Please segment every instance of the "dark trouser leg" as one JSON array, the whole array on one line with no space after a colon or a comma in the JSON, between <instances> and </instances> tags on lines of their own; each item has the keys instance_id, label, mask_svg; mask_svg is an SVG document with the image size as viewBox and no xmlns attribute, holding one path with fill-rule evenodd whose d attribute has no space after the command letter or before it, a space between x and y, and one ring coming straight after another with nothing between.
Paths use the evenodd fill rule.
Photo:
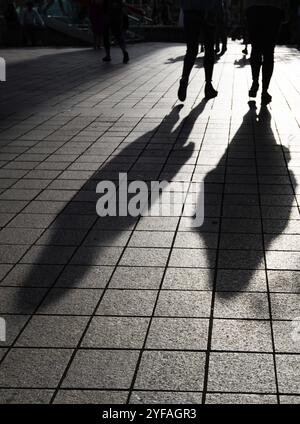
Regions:
<instances>
[{"instance_id":1,"label":"dark trouser leg","mask_svg":"<svg viewBox=\"0 0 300 424\"><path fill-rule=\"evenodd\" d=\"M282 12L274 8L270 8L271 10L266 17L268 20L268 24L269 36L265 43L263 51L263 55L262 76L263 92L267 92L273 74L274 66L274 52L276 43L280 29L282 20Z\"/></svg>"},{"instance_id":2,"label":"dark trouser leg","mask_svg":"<svg viewBox=\"0 0 300 424\"><path fill-rule=\"evenodd\" d=\"M123 23L121 18L119 19L117 19L112 22L112 32L117 42L123 53L126 51L126 46L123 31Z\"/></svg>"},{"instance_id":3,"label":"dark trouser leg","mask_svg":"<svg viewBox=\"0 0 300 424\"><path fill-rule=\"evenodd\" d=\"M184 59L184 63L182 77L183 79L188 80L189 76L194 65L197 57L199 47L199 43L200 29L202 22L202 16L199 12L195 12L185 11L184 14L184 28L187 47L186 54Z\"/></svg>"},{"instance_id":4,"label":"dark trouser leg","mask_svg":"<svg viewBox=\"0 0 300 424\"><path fill-rule=\"evenodd\" d=\"M270 48L264 50L263 55L262 76L262 89L264 93L268 90L273 73L274 67L274 47L270 47Z\"/></svg>"},{"instance_id":5,"label":"dark trouser leg","mask_svg":"<svg viewBox=\"0 0 300 424\"><path fill-rule=\"evenodd\" d=\"M262 64L262 50L260 45L256 43L252 43L252 48L250 60L252 74L252 78L253 82L258 84L259 80L259 77Z\"/></svg>"},{"instance_id":6,"label":"dark trouser leg","mask_svg":"<svg viewBox=\"0 0 300 424\"><path fill-rule=\"evenodd\" d=\"M108 23L106 23L103 32L103 45L104 43L105 52L107 57L110 57L110 27Z\"/></svg>"},{"instance_id":7,"label":"dark trouser leg","mask_svg":"<svg viewBox=\"0 0 300 424\"><path fill-rule=\"evenodd\" d=\"M208 84L212 81L213 70L214 66L215 58L214 49L215 29L216 28L212 25L205 24L204 31L204 38L205 54L204 59L205 79Z\"/></svg>"}]
</instances>

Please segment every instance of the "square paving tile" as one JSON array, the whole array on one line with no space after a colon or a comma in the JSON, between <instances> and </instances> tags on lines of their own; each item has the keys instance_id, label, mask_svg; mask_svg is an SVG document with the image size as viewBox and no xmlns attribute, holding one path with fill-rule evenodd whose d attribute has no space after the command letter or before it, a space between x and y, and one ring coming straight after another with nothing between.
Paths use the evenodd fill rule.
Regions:
<instances>
[{"instance_id":1,"label":"square paving tile","mask_svg":"<svg viewBox=\"0 0 300 424\"><path fill-rule=\"evenodd\" d=\"M299 367L300 359L300 355L276 355L276 360L277 372L278 378L279 392L283 394L285 393L292 394L300 394L300 365Z\"/></svg>"},{"instance_id":2,"label":"square paving tile","mask_svg":"<svg viewBox=\"0 0 300 424\"><path fill-rule=\"evenodd\" d=\"M269 319L269 310L267 294L263 293L239 293L229 292L231 293L217 294L215 301L214 317L219 318L238 318L265 319Z\"/></svg>"},{"instance_id":3,"label":"square paving tile","mask_svg":"<svg viewBox=\"0 0 300 424\"><path fill-rule=\"evenodd\" d=\"M128 392L124 391L117 391L109 390L105 391L101 390L60 390L55 397L54 404L98 404L125 404L128 396Z\"/></svg>"},{"instance_id":4,"label":"square paving tile","mask_svg":"<svg viewBox=\"0 0 300 424\"><path fill-rule=\"evenodd\" d=\"M213 324L212 347L213 350L238 351L245 351L272 352L272 346L271 327L269 321L227 320L223 320L215 319Z\"/></svg>"},{"instance_id":5,"label":"square paving tile","mask_svg":"<svg viewBox=\"0 0 300 424\"><path fill-rule=\"evenodd\" d=\"M158 300L157 306L155 312L155 316L172 317L197 317L202 318L210 316L211 300L211 293L203 291L204 292L196 291L161 291Z\"/></svg>"},{"instance_id":6,"label":"square paving tile","mask_svg":"<svg viewBox=\"0 0 300 424\"><path fill-rule=\"evenodd\" d=\"M147 351L143 353L134 388L136 390L151 390L186 391L201 391L203 387L205 357L205 353L164 351Z\"/></svg>"},{"instance_id":7,"label":"square paving tile","mask_svg":"<svg viewBox=\"0 0 300 424\"><path fill-rule=\"evenodd\" d=\"M128 267L118 266L115 271L110 282L109 286L110 288L129 289L158 289L160 285L163 276L164 268L160 267Z\"/></svg>"},{"instance_id":8,"label":"square paving tile","mask_svg":"<svg viewBox=\"0 0 300 424\"><path fill-rule=\"evenodd\" d=\"M208 320L203 319L169 318L154 318L151 324L150 330L147 339L146 348L153 349L171 349L194 350L204 350L207 348L208 328Z\"/></svg>"},{"instance_id":9,"label":"square paving tile","mask_svg":"<svg viewBox=\"0 0 300 424\"><path fill-rule=\"evenodd\" d=\"M62 388L103 389L129 389L131 384L139 355L139 351L121 350L79 350L74 359L63 382Z\"/></svg>"},{"instance_id":10,"label":"square paving tile","mask_svg":"<svg viewBox=\"0 0 300 424\"><path fill-rule=\"evenodd\" d=\"M150 316L152 315L157 295L157 292L153 290L107 290L97 310L96 315L112 315L135 316Z\"/></svg>"},{"instance_id":11,"label":"square paving tile","mask_svg":"<svg viewBox=\"0 0 300 424\"><path fill-rule=\"evenodd\" d=\"M93 289L72 289L54 288L49 293L41 305L38 310L38 314L48 314L71 315L91 315L100 299L103 290Z\"/></svg>"},{"instance_id":12,"label":"square paving tile","mask_svg":"<svg viewBox=\"0 0 300 424\"><path fill-rule=\"evenodd\" d=\"M67 349L13 349L8 354L2 364L0 370L0 386L4 387L23 388L55 388L59 381L71 356L72 351Z\"/></svg>"},{"instance_id":13,"label":"square paving tile","mask_svg":"<svg viewBox=\"0 0 300 424\"><path fill-rule=\"evenodd\" d=\"M213 270L194 268L168 268L165 275L162 287L162 289L169 290L211 290L213 286L214 271Z\"/></svg>"},{"instance_id":14,"label":"square paving tile","mask_svg":"<svg viewBox=\"0 0 300 424\"><path fill-rule=\"evenodd\" d=\"M143 345L149 323L149 319L145 318L121 317L108 317L96 316L92 321L82 342L82 347L104 348L111 349L109 348L128 349L141 349Z\"/></svg>"},{"instance_id":15,"label":"square paving tile","mask_svg":"<svg viewBox=\"0 0 300 424\"><path fill-rule=\"evenodd\" d=\"M16 346L27 347L39 347L66 348L76 347L88 321L87 317L50 316L49 316L34 316L29 323L17 341Z\"/></svg>"},{"instance_id":16,"label":"square paving tile","mask_svg":"<svg viewBox=\"0 0 300 424\"><path fill-rule=\"evenodd\" d=\"M275 393L276 391L274 364L272 354L246 353L211 353L210 357L208 391L226 392Z\"/></svg>"}]
</instances>

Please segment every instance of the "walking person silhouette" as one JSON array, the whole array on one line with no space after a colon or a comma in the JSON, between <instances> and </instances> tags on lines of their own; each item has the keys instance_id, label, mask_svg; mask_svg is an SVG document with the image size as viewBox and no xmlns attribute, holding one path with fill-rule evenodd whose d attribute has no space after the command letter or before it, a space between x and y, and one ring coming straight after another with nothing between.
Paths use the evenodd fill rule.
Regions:
<instances>
[{"instance_id":1,"label":"walking person silhouette","mask_svg":"<svg viewBox=\"0 0 300 424\"><path fill-rule=\"evenodd\" d=\"M274 68L274 52L281 25L284 19L284 12L288 7L288 1L284 0L244 0L244 5L246 13L248 28L252 50L250 60L253 81L249 93L249 97L256 97L259 87L259 81L260 71L262 67L262 94L261 99L263 105L267 105L272 101L272 97L268 91Z\"/></svg>"},{"instance_id":2,"label":"walking person silhouette","mask_svg":"<svg viewBox=\"0 0 300 424\"><path fill-rule=\"evenodd\" d=\"M103 59L104 62L111 62L110 47L110 33L112 33L123 53L123 63L126 64L129 62L129 56L127 51L125 42L124 37L124 7L123 0L104 0L103 5L104 17L105 15L104 22L103 41L106 55Z\"/></svg>"},{"instance_id":3,"label":"walking person silhouette","mask_svg":"<svg viewBox=\"0 0 300 424\"><path fill-rule=\"evenodd\" d=\"M217 17L222 5L222 0L181 0L181 5L183 12L184 31L186 39L187 49L184 61L182 77L179 84L178 97L180 101L185 101L190 74L196 60L198 52L200 37L205 49L204 64L206 85L205 86L205 96L207 99L216 97L218 93L213 87L212 82L213 71L215 59L214 47L216 32Z\"/></svg>"}]
</instances>

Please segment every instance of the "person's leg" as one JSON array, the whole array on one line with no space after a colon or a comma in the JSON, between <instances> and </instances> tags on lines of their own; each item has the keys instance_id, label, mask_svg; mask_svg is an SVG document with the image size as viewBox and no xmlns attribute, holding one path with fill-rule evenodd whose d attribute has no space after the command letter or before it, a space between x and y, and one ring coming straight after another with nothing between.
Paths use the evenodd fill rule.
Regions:
<instances>
[{"instance_id":1,"label":"person's leg","mask_svg":"<svg viewBox=\"0 0 300 424\"><path fill-rule=\"evenodd\" d=\"M123 53L123 62L124 64L128 63L129 59L129 57L128 53L126 49L126 45L124 37L123 28L123 22L122 15L121 17L117 17L112 20L112 32Z\"/></svg>"},{"instance_id":2,"label":"person's leg","mask_svg":"<svg viewBox=\"0 0 300 424\"><path fill-rule=\"evenodd\" d=\"M261 13L260 11L261 7L252 7L247 10L247 25L249 33L250 41L252 48L251 50L250 61L252 76L252 85L249 92L249 97L256 97L257 92L259 87L259 80L260 72L262 64L262 50L264 33L263 30L263 21L260 19Z\"/></svg>"},{"instance_id":3,"label":"person's leg","mask_svg":"<svg viewBox=\"0 0 300 424\"><path fill-rule=\"evenodd\" d=\"M201 21L199 12L189 11L184 11L184 29L187 47L184 62L182 76L183 79L188 79L196 60L199 48L199 41Z\"/></svg>"},{"instance_id":4,"label":"person's leg","mask_svg":"<svg viewBox=\"0 0 300 424\"><path fill-rule=\"evenodd\" d=\"M203 29L204 42L205 50L204 61L205 79L206 83L205 90L205 98L212 98L217 96L218 92L213 88L212 83L212 79L215 60L214 43L216 30L215 26L207 22L204 22Z\"/></svg>"},{"instance_id":5,"label":"person's leg","mask_svg":"<svg viewBox=\"0 0 300 424\"><path fill-rule=\"evenodd\" d=\"M180 101L184 101L186 98L186 93L190 74L196 60L199 48L199 40L202 15L201 13L194 11L184 11L184 28L185 36L187 47L185 56L184 60L182 76L178 92L178 97Z\"/></svg>"},{"instance_id":6,"label":"person's leg","mask_svg":"<svg viewBox=\"0 0 300 424\"><path fill-rule=\"evenodd\" d=\"M110 25L107 17L105 24L104 22L103 35L103 42L106 56L103 59L103 61L107 61L107 62L111 60L110 51Z\"/></svg>"},{"instance_id":7,"label":"person's leg","mask_svg":"<svg viewBox=\"0 0 300 424\"><path fill-rule=\"evenodd\" d=\"M272 99L268 92L268 91L274 68L274 52L276 43L280 29L281 24L282 20L282 12L275 8L270 7L265 9L264 13L266 18L268 18L267 31L268 35L265 39L263 50L262 80L262 100L265 104L269 103Z\"/></svg>"}]
</instances>

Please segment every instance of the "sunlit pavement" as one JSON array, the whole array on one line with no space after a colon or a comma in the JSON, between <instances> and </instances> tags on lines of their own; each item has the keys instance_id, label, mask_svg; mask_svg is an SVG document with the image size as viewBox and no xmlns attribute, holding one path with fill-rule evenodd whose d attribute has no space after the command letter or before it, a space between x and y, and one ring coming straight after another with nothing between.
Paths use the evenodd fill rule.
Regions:
<instances>
[{"instance_id":1,"label":"sunlit pavement","mask_svg":"<svg viewBox=\"0 0 300 424\"><path fill-rule=\"evenodd\" d=\"M83 403L299 403L300 399L300 226L298 181L300 174L300 54L295 48L277 47L276 70L270 91L274 100L269 108L261 109L259 99L249 107L247 94L251 81L249 65L240 44L232 44L216 64L214 81L220 96L208 102L203 101L204 77L201 55L192 74L185 106L180 109L177 95L184 45L156 43L130 46L131 63L122 66L120 51L114 50L113 63L103 65L100 53L87 49L32 49L0 51L0 55L7 60L7 81L0 83L0 281L0 316L6 320L6 342L0 342L0 400L4 403ZM119 172L128 173L129 180L155 181L166 180L175 191L172 217L162 203L161 216L100 218L96 214L96 184L101 180L118 180ZM195 199L203 181L205 185L205 221L199 229L190 227Z\"/></svg>"}]
</instances>

